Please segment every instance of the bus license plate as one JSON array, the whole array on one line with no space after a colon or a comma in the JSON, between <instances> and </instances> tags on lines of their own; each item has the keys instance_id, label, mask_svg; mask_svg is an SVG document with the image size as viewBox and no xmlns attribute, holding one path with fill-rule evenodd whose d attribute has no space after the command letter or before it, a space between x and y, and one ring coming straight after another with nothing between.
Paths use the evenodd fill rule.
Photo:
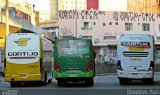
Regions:
<instances>
[{"instance_id":1,"label":"bus license plate","mask_svg":"<svg viewBox=\"0 0 160 95\"><path fill-rule=\"evenodd\" d=\"M70 74L69 77L77 77L77 74Z\"/></svg>"},{"instance_id":2,"label":"bus license plate","mask_svg":"<svg viewBox=\"0 0 160 95\"><path fill-rule=\"evenodd\" d=\"M20 74L20 77L24 78L25 76L26 78L26 74Z\"/></svg>"},{"instance_id":3,"label":"bus license plate","mask_svg":"<svg viewBox=\"0 0 160 95\"><path fill-rule=\"evenodd\" d=\"M138 76L138 73L132 73L132 75L134 75Z\"/></svg>"},{"instance_id":4,"label":"bus license plate","mask_svg":"<svg viewBox=\"0 0 160 95\"><path fill-rule=\"evenodd\" d=\"M79 70L69 70L70 73L79 73L81 71Z\"/></svg>"}]
</instances>

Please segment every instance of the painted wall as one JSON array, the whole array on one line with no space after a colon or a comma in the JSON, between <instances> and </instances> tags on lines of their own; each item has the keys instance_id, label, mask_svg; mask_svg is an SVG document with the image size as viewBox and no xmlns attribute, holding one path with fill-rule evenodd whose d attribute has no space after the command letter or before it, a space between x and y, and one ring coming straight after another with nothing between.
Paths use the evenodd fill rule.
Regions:
<instances>
[{"instance_id":1,"label":"painted wall","mask_svg":"<svg viewBox=\"0 0 160 95\"><path fill-rule=\"evenodd\" d=\"M157 41L157 35L160 31L159 27L160 25L160 14L154 14L148 13L150 14L142 13L124 12L106 11L100 11L92 10L88 11L84 10L80 11L72 10L67 11L63 10L61 11L59 11L59 36L78 36L76 37L83 36L92 36L92 38L93 42L98 39L100 42L99 44L103 45L103 44L107 45L108 44L115 43L120 35L123 34L127 33L136 34L134 33L141 34L149 34L155 36L155 40ZM81 29L82 23L83 22L90 22L92 26L92 29L90 30L85 30ZM133 30L131 31L126 31L125 28L125 23L133 23ZM143 31L142 28L142 24L145 23L149 23L150 25L150 31ZM107 36L107 38L105 41L104 36Z\"/></svg>"},{"instance_id":2,"label":"painted wall","mask_svg":"<svg viewBox=\"0 0 160 95\"><path fill-rule=\"evenodd\" d=\"M87 10L95 9L99 9L99 0L87 0Z\"/></svg>"},{"instance_id":3,"label":"painted wall","mask_svg":"<svg viewBox=\"0 0 160 95\"><path fill-rule=\"evenodd\" d=\"M160 10L158 6L159 4L158 5L159 1L158 3L159 0L127 0L127 11L133 12L137 12L150 13L160 13Z\"/></svg>"}]
</instances>

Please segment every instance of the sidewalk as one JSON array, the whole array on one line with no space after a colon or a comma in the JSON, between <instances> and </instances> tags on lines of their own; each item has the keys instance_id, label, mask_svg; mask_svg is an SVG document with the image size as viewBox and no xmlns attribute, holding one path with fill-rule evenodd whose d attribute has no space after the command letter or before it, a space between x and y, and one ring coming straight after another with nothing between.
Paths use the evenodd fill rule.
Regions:
<instances>
[{"instance_id":1,"label":"sidewalk","mask_svg":"<svg viewBox=\"0 0 160 95\"><path fill-rule=\"evenodd\" d=\"M4 82L5 80L3 79L5 78L0 76L0 82Z\"/></svg>"}]
</instances>

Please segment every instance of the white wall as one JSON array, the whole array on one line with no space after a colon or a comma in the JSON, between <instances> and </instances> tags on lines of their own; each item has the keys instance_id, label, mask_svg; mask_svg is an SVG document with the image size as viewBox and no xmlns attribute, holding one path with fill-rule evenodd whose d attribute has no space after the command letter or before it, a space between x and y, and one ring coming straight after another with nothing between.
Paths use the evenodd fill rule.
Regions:
<instances>
[{"instance_id":1,"label":"white wall","mask_svg":"<svg viewBox=\"0 0 160 95\"><path fill-rule=\"evenodd\" d=\"M74 11L60 11L59 14L59 30L60 36L68 35L72 35L76 36L76 29L77 31L77 37L81 36L79 35L88 36L92 36L92 40L99 38L101 46L103 44L108 45L106 44L116 43L116 41L117 39L110 39L104 40L104 36L116 36L116 38L118 38L119 35L127 33L131 33L144 34L149 34L155 36L155 40L157 40L157 37L156 37L159 31L160 19L160 14L148 14L148 16L145 15L147 14L139 13L124 12L108 11L94 11L96 10L86 11L83 10L78 12ZM91 22L92 24L92 30L82 30L81 27L81 23L84 22ZM125 31L125 25L126 21L128 23L133 23L133 31ZM145 23L149 23L150 25L150 31L143 31L142 28L142 24ZM112 25L108 25L111 21ZM103 23L105 23L105 26L103 26ZM118 25L115 24L118 23ZM95 22L95 26L94 24Z\"/></svg>"}]
</instances>

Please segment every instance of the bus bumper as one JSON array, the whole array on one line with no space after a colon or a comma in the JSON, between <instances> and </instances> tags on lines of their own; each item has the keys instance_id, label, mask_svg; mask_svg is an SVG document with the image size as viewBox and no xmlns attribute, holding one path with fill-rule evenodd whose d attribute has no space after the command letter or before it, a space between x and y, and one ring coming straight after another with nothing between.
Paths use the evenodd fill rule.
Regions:
<instances>
[{"instance_id":1,"label":"bus bumper","mask_svg":"<svg viewBox=\"0 0 160 95\"><path fill-rule=\"evenodd\" d=\"M152 71L146 72L148 71L144 72L128 72L122 71L118 71L117 73L117 77L120 78L134 79L144 79L153 78L154 76L154 72Z\"/></svg>"},{"instance_id":2,"label":"bus bumper","mask_svg":"<svg viewBox=\"0 0 160 95\"><path fill-rule=\"evenodd\" d=\"M87 72L75 73L70 73L66 72L60 73L56 71L54 71L54 75L55 79L60 78L93 78L95 76L94 71Z\"/></svg>"},{"instance_id":3,"label":"bus bumper","mask_svg":"<svg viewBox=\"0 0 160 95\"><path fill-rule=\"evenodd\" d=\"M9 82L14 81L41 81L42 79L42 75L40 74L17 74L7 75L6 73L5 77L5 81Z\"/></svg>"}]
</instances>

